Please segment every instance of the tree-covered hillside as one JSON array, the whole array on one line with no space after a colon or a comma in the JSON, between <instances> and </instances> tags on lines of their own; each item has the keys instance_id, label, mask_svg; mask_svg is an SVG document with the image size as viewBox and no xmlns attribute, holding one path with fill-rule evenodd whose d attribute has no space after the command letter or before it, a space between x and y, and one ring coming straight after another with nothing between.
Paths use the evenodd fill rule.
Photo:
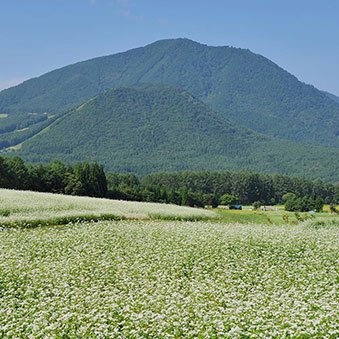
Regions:
<instances>
[{"instance_id":1,"label":"tree-covered hillside","mask_svg":"<svg viewBox=\"0 0 339 339\"><path fill-rule=\"evenodd\" d=\"M330 181L339 180L337 163L331 160L339 157L339 151L335 149L329 150L318 147L302 145L297 143L271 138L232 124L220 114L212 110L186 91L166 85L156 84L140 84L131 87L111 90L103 93L72 111L65 114L35 136L24 142L18 154L33 162L48 161L58 158L68 162L85 161L97 161L104 164L106 170L118 172L133 172L139 175L162 171L194 170L250 170L298 175L314 179L320 177Z\"/></svg>"},{"instance_id":2,"label":"tree-covered hillside","mask_svg":"<svg viewBox=\"0 0 339 339\"><path fill-rule=\"evenodd\" d=\"M228 47L210 47L185 39L176 39L172 40L162 40L144 47L113 55L89 60L62 68L25 82L18 86L0 92L0 113L12 115L33 112L55 114L70 109L95 96L105 90L142 82L170 84L185 89L232 121L265 134L285 139L335 147L339 147L339 106L325 94L311 86L304 84L269 60L248 50Z\"/></svg>"},{"instance_id":3,"label":"tree-covered hillside","mask_svg":"<svg viewBox=\"0 0 339 339\"><path fill-rule=\"evenodd\" d=\"M334 101L339 104L339 97L331 93L324 91L322 92L324 93L330 98Z\"/></svg>"}]
</instances>

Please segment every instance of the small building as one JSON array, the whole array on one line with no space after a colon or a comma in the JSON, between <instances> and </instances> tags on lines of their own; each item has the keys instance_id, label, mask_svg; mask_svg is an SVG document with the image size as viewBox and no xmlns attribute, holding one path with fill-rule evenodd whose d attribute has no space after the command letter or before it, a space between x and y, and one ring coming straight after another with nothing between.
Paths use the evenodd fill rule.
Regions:
<instances>
[{"instance_id":1,"label":"small building","mask_svg":"<svg viewBox=\"0 0 339 339\"><path fill-rule=\"evenodd\" d=\"M230 208L228 209L233 210L242 210L242 206L240 205L232 205L228 207Z\"/></svg>"}]
</instances>

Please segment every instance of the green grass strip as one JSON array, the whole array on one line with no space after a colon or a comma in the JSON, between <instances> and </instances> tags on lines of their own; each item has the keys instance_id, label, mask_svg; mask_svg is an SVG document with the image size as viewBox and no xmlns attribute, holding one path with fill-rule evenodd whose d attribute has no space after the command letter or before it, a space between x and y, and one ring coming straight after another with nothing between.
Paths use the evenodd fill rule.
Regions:
<instances>
[{"instance_id":1,"label":"green grass strip","mask_svg":"<svg viewBox=\"0 0 339 339\"><path fill-rule=\"evenodd\" d=\"M104 214L102 215L92 215L70 216L55 217L46 219L33 219L31 220L27 219L8 221L1 222L0 225L1 228L33 228L47 226L65 225L73 223L95 222L102 221L109 221L132 220L153 220L176 221L186 221L190 222L205 221L211 220L212 218L204 216L199 216L195 215L187 216L165 215L157 214L149 214L147 218L139 218L131 217L119 216L112 214Z\"/></svg>"},{"instance_id":2,"label":"green grass strip","mask_svg":"<svg viewBox=\"0 0 339 339\"><path fill-rule=\"evenodd\" d=\"M118 216L111 214L106 214L102 215L92 215L70 216L57 217L45 219L35 219L31 220L27 219L1 222L0 227L7 228L32 228L53 225L64 225L72 223L93 222L103 221L107 220L111 221L116 220L125 220L129 219L123 216Z\"/></svg>"},{"instance_id":3,"label":"green grass strip","mask_svg":"<svg viewBox=\"0 0 339 339\"><path fill-rule=\"evenodd\" d=\"M188 216L167 215L158 214L148 214L149 218L153 220L175 221L187 221L192 222L203 221L207 221L212 219L211 217L203 216L192 215Z\"/></svg>"}]
</instances>

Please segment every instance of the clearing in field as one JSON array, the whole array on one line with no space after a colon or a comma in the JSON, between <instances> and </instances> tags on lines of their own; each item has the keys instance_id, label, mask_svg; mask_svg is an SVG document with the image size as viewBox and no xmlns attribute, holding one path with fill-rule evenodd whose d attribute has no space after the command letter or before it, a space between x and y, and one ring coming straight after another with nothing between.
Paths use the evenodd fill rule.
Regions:
<instances>
[{"instance_id":1,"label":"clearing in field","mask_svg":"<svg viewBox=\"0 0 339 339\"><path fill-rule=\"evenodd\" d=\"M329 207L325 205L324 212L320 213L312 214L305 212L297 212L299 213L285 211L282 206L278 211L259 211L245 210L237 211L220 208L214 210L218 215L220 221L227 223L236 223L247 224L251 223L273 225L298 224L301 220L303 221L308 219L321 220L338 220L338 216L334 214L329 213Z\"/></svg>"}]
</instances>

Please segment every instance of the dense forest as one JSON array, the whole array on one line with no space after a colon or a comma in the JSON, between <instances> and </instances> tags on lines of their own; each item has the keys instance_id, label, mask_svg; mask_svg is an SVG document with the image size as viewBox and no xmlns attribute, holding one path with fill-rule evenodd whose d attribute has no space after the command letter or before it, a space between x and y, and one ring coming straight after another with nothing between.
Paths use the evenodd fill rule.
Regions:
<instances>
[{"instance_id":1,"label":"dense forest","mask_svg":"<svg viewBox=\"0 0 339 339\"><path fill-rule=\"evenodd\" d=\"M237 124L245 126L267 135L300 142L333 147L338 147L338 123L339 105L334 100L312 86L304 84L269 60L248 50L229 47L210 47L187 39L160 40L144 47L113 55L97 58L67 66L27 81L20 85L0 92L0 113L8 114L13 120L17 116L31 112L54 114L58 114L74 108L106 90L131 85L142 82L167 84L183 88L201 100L211 108Z\"/></svg>"},{"instance_id":2,"label":"dense forest","mask_svg":"<svg viewBox=\"0 0 339 339\"><path fill-rule=\"evenodd\" d=\"M141 181L142 186L153 185L157 185L175 190L185 187L192 192L200 192L204 194L215 194L218 198L226 193L238 197L240 203L247 204L251 204L256 201L260 201L264 204L275 204L283 202L283 196L287 193L293 193L298 197L309 197L314 198L319 197L323 198L326 203L339 202L339 184L328 184L319 179L313 181L306 179L277 174L272 175L260 173L223 171L224 172L194 171L187 171L188 172L150 174L144 177Z\"/></svg>"},{"instance_id":3,"label":"dense forest","mask_svg":"<svg viewBox=\"0 0 339 339\"><path fill-rule=\"evenodd\" d=\"M139 176L157 172L193 170L244 170L269 173L278 173L306 177L312 179L321 178L326 181L339 182L338 163L332 160L339 157L339 149L329 149L272 138L233 124L221 114L212 110L201 101L186 91L172 86L160 84L140 84L107 91L75 109L67 112L55 119L55 121L40 133L23 143L16 153L24 159L35 163L51 161L56 158L71 163L84 160L101 162L107 171L124 173L132 172Z\"/></svg>"},{"instance_id":4,"label":"dense forest","mask_svg":"<svg viewBox=\"0 0 339 339\"><path fill-rule=\"evenodd\" d=\"M339 203L339 185L323 183L320 179L313 181L300 178L289 177L285 175L270 175L259 173L226 171L222 172L183 172L150 174L140 179L134 174L105 173L102 165L95 163L90 164L86 162L77 163L73 166L64 164L61 160L55 160L49 163L35 165L27 164L18 156L12 158L0 156L0 187L15 189L97 197L103 197L115 199L169 203L173 204L203 207L207 205L216 206L220 203L220 198L227 193L236 197L240 204L250 204L257 202L264 204L275 204L283 202L283 195L292 194L297 198L315 199L320 197L327 203Z\"/></svg>"},{"instance_id":5,"label":"dense forest","mask_svg":"<svg viewBox=\"0 0 339 339\"><path fill-rule=\"evenodd\" d=\"M43 192L48 192L75 195L82 195L94 197L106 197L107 193L107 184L106 177L102 165L99 166L97 163L90 164L86 162L74 164L74 166L66 165L61 160L55 160L45 165L41 164L36 165L26 164L20 157L16 156L12 158L6 157L0 157L0 187L22 190L29 190Z\"/></svg>"}]
</instances>

